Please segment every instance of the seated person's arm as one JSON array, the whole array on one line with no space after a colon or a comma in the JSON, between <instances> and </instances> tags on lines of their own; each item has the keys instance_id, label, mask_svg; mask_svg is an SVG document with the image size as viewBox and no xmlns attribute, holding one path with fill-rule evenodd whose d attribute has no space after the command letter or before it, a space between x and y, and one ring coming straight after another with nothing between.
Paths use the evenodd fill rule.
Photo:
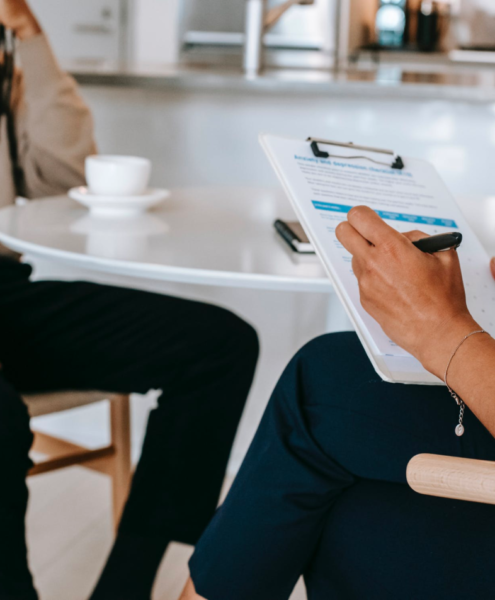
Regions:
<instances>
[{"instance_id":1,"label":"seated person's arm","mask_svg":"<svg viewBox=\"0 0 495 600\"><path fill-rule=\"evenodd\" d=\"M481 328L474 320L468 311L458 256L455 250L431 254L426 254L417 249L411 242L426 236L419 231L403 235L391 228L370 209L363 206L350 210L347 221L340 224L336 231L338 239L353 256L353 269L358 279L362 305L369 314L377 320L391 339L418 359L426 369L443 380L446 368L455 349L466 335ZM460 347L451 364L448 375L448 384L464 401L491 433L495 437L495 340L486 334L472 336Z\"/></svg>"},{"instance_id":2,"label":"seated person's arm","mask_svg":"<svg viewBox=\"0 0 495 600\"><path fill-rule=\"evenodd\" d=\"M86 156L95 152L92 117L89 110L79 95L74 80L61 70L41 29L25 0L0 0L0 22L14 31L19 40L18 49L20 55L23 77L15 77L13 103L15 113L20 162L24 171L26 187L25 193L29 197L38 197L66 192L69 188L84 183L84 160Z\"/></svg>"}]
</instances>

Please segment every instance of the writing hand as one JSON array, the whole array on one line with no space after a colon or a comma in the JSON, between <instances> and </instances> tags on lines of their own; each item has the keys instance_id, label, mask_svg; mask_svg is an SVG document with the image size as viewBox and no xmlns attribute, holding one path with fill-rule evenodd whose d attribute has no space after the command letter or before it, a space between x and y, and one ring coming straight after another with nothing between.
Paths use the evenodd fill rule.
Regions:
<instances>
[{"instance_id":1,"label":"writing hand","mask_svg":"<svg viewBox=\"0 0 495 600\"><path fill-rule=\"evenodd\" d=\"M26 40L40 33L41 29L26 0L0 0L0 23L9 29L13 30L18 38L22 40Z\"/></svg>"},{"instance_id":2,"label":"writing hand","mask_svg":"<svg viewBox=\"0 0 495 600\"><path fill-rule=\"evenodd\" d=\"M353 256L352 266L359 283L360 296L363 307L382 327L384 331L393 341L416 357L427 370L442 378L450 356L462 337L479 327L468 311L458 256L455 249L434 254L422 253L411 242L426 236L420 232L413 232L403 235L389 226L369 207L360 206L352 209L348 214L348 220L340 224L336 230L337 238Z\"/></svg>"}]
</instances>

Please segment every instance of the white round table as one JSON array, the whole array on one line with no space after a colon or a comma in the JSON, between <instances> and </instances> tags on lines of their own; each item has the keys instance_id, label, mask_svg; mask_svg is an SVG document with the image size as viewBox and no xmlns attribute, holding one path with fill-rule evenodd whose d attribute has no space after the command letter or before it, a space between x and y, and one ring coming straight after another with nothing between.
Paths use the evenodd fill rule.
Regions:
<instances>
[{"instance_id":1,"label":"white round table","mask_svg":"<svg viewBox=\"0 0 495 600\"><path fill-rule=\"evenodd\" d=\"M131 218L99 218L91 216L86 209L66 197L50 198L5 208L0 211L0 242L9 248L25 255L74 267L138 278L215 286L226 286L273 290L312 292L332 292L332 287L316 257L303 257L297 261L272 227L276 218L294 218L293 211L281 190L234 188L175 189L170 198L159 209Z\"/></svg>"}]
</instances>

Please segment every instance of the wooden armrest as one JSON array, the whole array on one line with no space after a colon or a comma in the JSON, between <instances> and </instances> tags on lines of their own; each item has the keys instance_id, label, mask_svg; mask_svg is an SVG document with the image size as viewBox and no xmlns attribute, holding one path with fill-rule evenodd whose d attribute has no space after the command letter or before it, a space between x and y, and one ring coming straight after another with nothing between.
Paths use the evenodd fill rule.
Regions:
<instances>
[{"instance_id":1,"label":"wooden armrest","mask_svg":"<svg viewBox=\"0 0 495 600\"><path fill-rule=\"evenodd\" d=\"M407 480L411 488L420 494L492 504L495 504L495 462L426 454L415 456L409 463L407 469Z\"/></svg>"}]
</instances>

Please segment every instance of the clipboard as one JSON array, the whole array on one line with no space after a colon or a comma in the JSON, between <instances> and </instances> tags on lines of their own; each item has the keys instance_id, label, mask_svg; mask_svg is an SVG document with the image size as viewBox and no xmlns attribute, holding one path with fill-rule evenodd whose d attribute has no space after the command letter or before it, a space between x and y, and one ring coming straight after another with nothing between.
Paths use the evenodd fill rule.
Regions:
<instances>
[{"instance_id":1,"label":"clipboard","mask_svg":"<svg viewBox=\"0 0 495 600\"><path fill-rule=\"evenodd\" d=\"M495 283L489 275L489 257L468 225L450 193L432 165L424 160L400 157L394 151L312 138L302 140L262 134L260 141L293 207L332 283L336 293L343 305L370 360L379 376L387 382L408 384L443 385L442 381L424 369L417 360L387 338L380 326L365 312L360 303L357 282L352 272L350 256L337 241L333 231L353 205L367 204L392 226L400 231L419 229L432 234L456 229L462 232L464 240L459 254L464 278L469 277L473 292L468 299L468 305L474 317L486 331L495 335L495 325L488 316L489 311L495 316ZM383 191L384 199L379 203Z\"/></svg>"},{"instance_id":2,"label":"clipboard","mask_svg":"<svg viewBox=\"0 0 495 600\"><path fill-rule=\"evenodd\" d=\"M357 145L352 142L346 143L332 141L309 137L306 142L309 142L314 155L319 158L328 158L331 156L337 158L343 158L355 160L360 159L368 160L376 164L387 166L393 169L404 170L404 163L401 157L391 150ZM358 154L348 156L341 156L324 151L319 148L319 144L333 147L350 149ZM383 159L379 160L368 155L369 153L380 155L384 155Z\"/></svg>"}]
</instances>

